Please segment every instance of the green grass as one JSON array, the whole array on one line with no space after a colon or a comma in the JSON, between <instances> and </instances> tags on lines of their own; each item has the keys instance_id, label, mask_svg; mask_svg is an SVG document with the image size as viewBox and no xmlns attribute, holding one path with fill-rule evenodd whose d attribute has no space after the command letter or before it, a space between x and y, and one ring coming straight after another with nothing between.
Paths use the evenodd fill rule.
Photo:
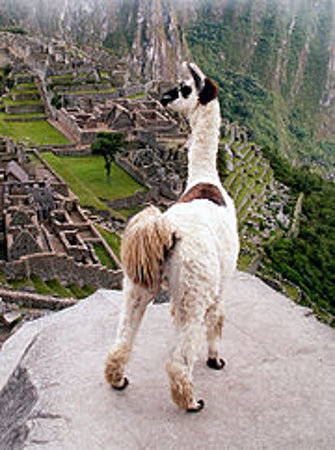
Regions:
<instances>
[{"instance_id":1,"label":"green grass","mask_svg":"<svg viewBox=\"0 0 335 450\"><path fill-rule=\"evenodd\" d=\"M72 283L68 285L67 288L72 294L72 296L78 299L81 299L86 297L92 293L93 291L94 293L94 289L86 286L85 287L81 287L75 284Z\"/></svg>"},{"instance_id":2,"label":"green grass","mask_svg":"<svg viewBox=\"0 0 335 450\"><path fill-rule=\"evenodd\" d=\"M116 269L118 268L115 262L108 253L105 248L102 244L94 244L94 250L102 265L109 269Z\"/></svg>"},{"instance_id":3,"label":"green grass","mask_svg":"<svg viewBox=\"0 0 335 450\"><path fill-rule=\"evenodd\" d=\"M60 284L60 282L56 279L53 279L46 281L46 285L56 294L60 297L63 298L72 297L72 292L70 291Z\"/></svg>"},{"instance_id":4,"label":"green grass","mask_svg":"<svg viewBox=\"0 0 335 450\"><path fill-rule=\"evenodd\" d=\"M282 282L282 283L285 288L286 292L289 297L295 301L298 301L299 299L299 289L295 286L291 285L291 284L286 282Z\"/></svg>"},{"instance_id":5,"label":"green grass","mask_svg":"<svg viewBox=\"0 0 335 450\"><path fill-rule=\"evenodd\" d=\"M43 113L29 113L11 114L9 115L4 112L0 112L0 121L5 119L17 118L25 118L29 120L30 118L45 117L45 114Z\"/></svg>"},{"instance_id":6,"label":"green grass","mask_svg":"<svg viewBox=\"0 0 335 450\"><path fill-rule=\"evenodd\" d=\"M145 97L146 94L144 92L140 92L140 93L135 94L131 96L127 96L126 98L132 100L134 100Z\"/></svg>"},{"instance_id":7,"label":"green grass","mask_svg":"<svg viewBox=\"0 0 335 450\"><path fill-rule=\"evenodd\" d=\"M10 280L7 281L10 286L14 289L16 290L20 290L24 288L30 286L28 287L33 286L33 285L32 281L28 278L20 278L16 279Z\"/></svg>"},{"instance_id":8,"label":"green grass","mask_svg":"<svg viewBox=\"0 0 335 450\"><path fill-rule=\"evenodd\" d=\"M246 271L248 270L253 259L253 255L251 254L244 254L240 253L238 261L238 269L242 271Z\"/></svg>"},{"instance_id":9,"label":"green grass","mask_svg":"<svg viewBox=\"0 0 335 450\"><path fill-rule=\"evenodd\" d=\"M35 88L37 89L35 84L34 82L31 82L27 83L20 83L16 84L14 88L16 89L20 88L18 87L30 89L31 88Z\"/></svg>"},{"instance_id":10,"label":"green grass","mask_svg":"<svg viewBox=\"0 0 335 450\"><path fill-rule=\"evenodd\" d=\"M65 74L55 75L48 77L48 80L56 80L66 78L70 79L74 78L74 74L70 73L69 74Z\"/></svg>"},{"instance_id":11,"label":"green grass","mask_svg":"<svg viewBox=\"0 0 335 450\"><path fill-rule=\"evenodd\" d=\"M80 203L84 206L92 206L98 209L108 210L101 199L114 199L126 197L131 195L137 190L145 190L122 169L113 162L111 172L111 180L107 183L103 158L98 156L78 157L58 157L51 153L44 153L44 158L53 168L69 185L71 189L80 199Z\"/></svg>"},{"instance_id":12,"label":"green grass","mask_svg":"<svg viewBox=\"0 0 335 450\"><path fill-rule=\"evenodd\" d=\"M63 135L46 121L30 122L5 122L0 118L0 135L8 137L12 137L15 141L25 141L32 144L39 145L64 144L70 144L71 142ZM17 115L13 115L13 117L17 117Z\"/></svg>"},{"instance_id":13,"label":"green grass","mask_svg":"<svg viewBox=\"0 0 335 450\"><path fill-rule=\"evenodd\" d=\"M138 205L137 206L130 208L124 209L126 208L116 208L115 210L124 216L124 217L129 218L141 211L142 207L143 206Z\"/></svg>"},{"instance_id":14,"label":"green grass","mask_svg":"<svg viewBox=\"0 0 335 450\"><path fill-rule=\"evenodd\" d=\"M231 172L225 180L224 183L225 186L228 186L233 178L234 178L235 174L235 172Z\"/></svg>"},{"instance_id":15,"label":"green grass","mask_svg":"<svg viewBox=\"0 0 335 450\"><path fill-rule=\"evenodd\" d=\"M253 200L249 198L248 200L238 214L238 218L240 222L243 222L249 213L248 210L253 201Z\"/></svg>"},{"instance_id":16,"label":"green grass","mask_svg":"<svg viewBox=\"0 0 335 450\"><path fill-rule=\"evenodd\" d=\"M31 100L19 101L15 101L11 99L7 98L4 99L4 104L6 104L10 106L29 105L43 104L42 101L43 100Z\"/></svg>"},{"instance_id":17,"label":"green grass","mask_svg":"<svg viewBox=\"0 0 335 450\"><path fill-rule=\"evenodd\" d=\"M5 285L6 283L6 277L3 271L1 269L0 272L0 285Z\"/></svg>"},{"instance_id":18,"label":"green grass","mask_svg":"<svg viewBox=\"0 0 335 450\"><path fill-rule=\"evenodd\" d=\"M67 95L85 94L104 93L112 93L116 91L116 88L101 89L95 88L97 89L91 89L74 91L70 91L62 92L62 94Z\"/></svg>"},{"instance_id":19,"label":"green grass","mask_svg":"<svg viewBox=\"0 0 335 450\"><path fill-rule=\"evenodd\" d=\"M118 235L107 230L98 225L94 225L98 230L109 246L113 251L118 258L120 258L120 251L121 239Z\"/></svg>"},{"instance_id":20,"label":"green grass","mask_svg":"<svg viewBox=\"0 0 335 450\"><path fill-rule=\"evenodd\" d=\"M11 94L18 95L27 95L32 94L36 95L39 94L37 89L31 89L29 90L21 91L13 90L9 93Z\"/></svg>"},{"instance_id":21,"label":"green grass","mask_svg":"<svg viewBox=\"0 0 335 450\"><path fill-rule=\"evenodd\" d=\"M49 295L53 295L53 289L50 288L40 277L36 275L32 275L31 278L31 280L34 286L36 291L38 294Z\"/></svg>"}]
</instances>

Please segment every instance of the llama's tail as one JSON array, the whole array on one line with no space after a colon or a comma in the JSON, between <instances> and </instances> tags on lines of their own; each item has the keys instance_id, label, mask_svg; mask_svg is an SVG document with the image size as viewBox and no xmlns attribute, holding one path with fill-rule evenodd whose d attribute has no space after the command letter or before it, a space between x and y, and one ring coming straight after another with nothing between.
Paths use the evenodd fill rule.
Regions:
<instances>
[{"instance_id":1,"label":"llama's tail","mask_svg":"<svg viewBox=\"0 0 335 450\"><path fill-rule=\"evenodd\" d=\"M154 206L150 206L132 218L127 226L122 240L121 253L122 265L128 277L135 283L140 284L145 287L150 288L158 285L161 280L161 275L165 259L176 243L176 234L173 230L167 218Z\"/></svg>"}]
</instances>

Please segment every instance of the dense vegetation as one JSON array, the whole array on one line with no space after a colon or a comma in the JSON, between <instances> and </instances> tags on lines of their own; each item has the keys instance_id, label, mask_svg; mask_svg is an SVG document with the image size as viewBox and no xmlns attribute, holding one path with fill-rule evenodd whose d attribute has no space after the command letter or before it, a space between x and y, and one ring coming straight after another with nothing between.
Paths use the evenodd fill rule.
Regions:
<instances>
[{"instance_id":1,"label":"dense vegetation","mask_svg":"<svg viewBox=\"0 0 335 450\"><path fill-rule=\"evenodd\" d=\"M317 7L309 2L292 3L292 11L272 0L265 0L261 9L259 0L214 2L203 2L195 20L187 28L187 40L193 57L207 73L219 83L222 112L224 117L243 124L250 130L251 139L265 148L264 153L271 163L276 178L289 187L294 199L303 192L302 209L295 234L279 233L279 237L265 247L264 267L298 286L303 292L303 302L314 305L319 315L335 315L334 262L335 233L334 229L335 193L335 184L323 180L302 165L308 163L319 163L312 168L322 174L333 168L335 161L335 143L331 141L316 142L316 133L319 125L320 103L327 77L327 67L329 56L328 42L331 29L331 1L318 2ZM299 167L294 167L291 162L299 162Z\"/></svg>"},{"instance_id":2,"label":"dense vegetation","mask_svg":"<svg viewBox=\"0 0 335 450\"><path fill-rule=\"evenodd\" d=\"M316 7L306 2L296 3L296 12L292 13L274 1L266 0L264 8L259 8L259 1L253 0L238 2L228 0L219 8L220 2L205 2L193 23L188 26L186 36L193 57L207 73L220 82L222 107L224 115L232 120L236 120L248 127L254 134L253 138L260 144L278 148L292 160L318 162L317 169L322 172L322 162L326 163L329 169L335 162L335 154L328 150L334 143L327 141L320 143L316 142L316 134L320 119L320 102L326 82L329 56L329 40L332 24L331 12L332 8L330 0L326 0Z\"/></svg>"},{"instance_id":3,"label":"dense vegetation","mask_svg":"<svg viewBox=\"0 0 335 450\"><path fill-rule=\"evenodd\" d=\"M315 175L311 174L307 168L296 169L286 160L268 148L263 150L270 161L276 177L288 186L296 193L304 192L304 199L302 205L302 214L297 235L289 237L281 238L265 248L268 257L266 263L289 280L300 287L307 296L306 300L308 305L308 297L316 306L316 312L321 313L326 312L335 316L335 222L335 187L333 183L325 181Z\"/></svg>"}]
</instances>

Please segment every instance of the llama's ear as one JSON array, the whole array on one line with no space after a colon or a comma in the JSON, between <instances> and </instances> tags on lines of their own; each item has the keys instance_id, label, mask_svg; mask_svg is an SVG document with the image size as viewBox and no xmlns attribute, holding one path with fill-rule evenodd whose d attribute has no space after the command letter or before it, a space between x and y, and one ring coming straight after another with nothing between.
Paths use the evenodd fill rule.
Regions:
<instances>
[{"instance_id":1,"label":"llama's ear","mask_svg":"<svg viewBox=\"0 0 335 450\"><path fill-rule=\"evenodd\" d=\"M190 72L195 82L195 85L198 91L200 91L204 86L205 76L203 73L196 64L192 63L189 63L188 66Z\"/></svg>"},{"instance_id":2,"label":"llama's ear","mask_svg":"<svg viewBox=\"0 0 335 450\"><path fill-rule=\"evenodd\" d=\"M200 104L205 105L216 98L218 95L219 89L217 85L212 79L206 77L204 86L199 95L199 100Z\"/></svg>"}]
</instances>

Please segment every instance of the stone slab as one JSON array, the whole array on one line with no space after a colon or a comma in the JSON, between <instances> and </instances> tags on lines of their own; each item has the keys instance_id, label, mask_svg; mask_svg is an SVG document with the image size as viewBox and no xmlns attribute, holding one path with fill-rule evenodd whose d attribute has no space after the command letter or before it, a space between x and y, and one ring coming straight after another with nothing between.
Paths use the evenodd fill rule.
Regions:
<instances>
[{"instance_id":1,"label":"stone slab","mask_svg":"<svg viewBox=\"0 0 335 450\"><path fill-rule=\"evenodd\" d=\"M222 346L222 355L228 362L223 372L210 371L205 364L206 352L205 345L195 367L194 378L199 398L205 398L206 407L200 414L192 415L179 411L170 399L165 366L174 333L168 305L154 305L149 307L141 327L127 374L130 380L129 388L123 392L114 391L104 382L103 369L107 349L114 340L122 292L101 290L75 306L40 320L27 324L4 344L0 356L0 448L51 449L293 449L329 449L335 447L335 335L334 330L318 322L306 308L301 308L254 277L239 272L230 287L230 296L226 303L226 321Z\"/></svg>"}]
</instances>

